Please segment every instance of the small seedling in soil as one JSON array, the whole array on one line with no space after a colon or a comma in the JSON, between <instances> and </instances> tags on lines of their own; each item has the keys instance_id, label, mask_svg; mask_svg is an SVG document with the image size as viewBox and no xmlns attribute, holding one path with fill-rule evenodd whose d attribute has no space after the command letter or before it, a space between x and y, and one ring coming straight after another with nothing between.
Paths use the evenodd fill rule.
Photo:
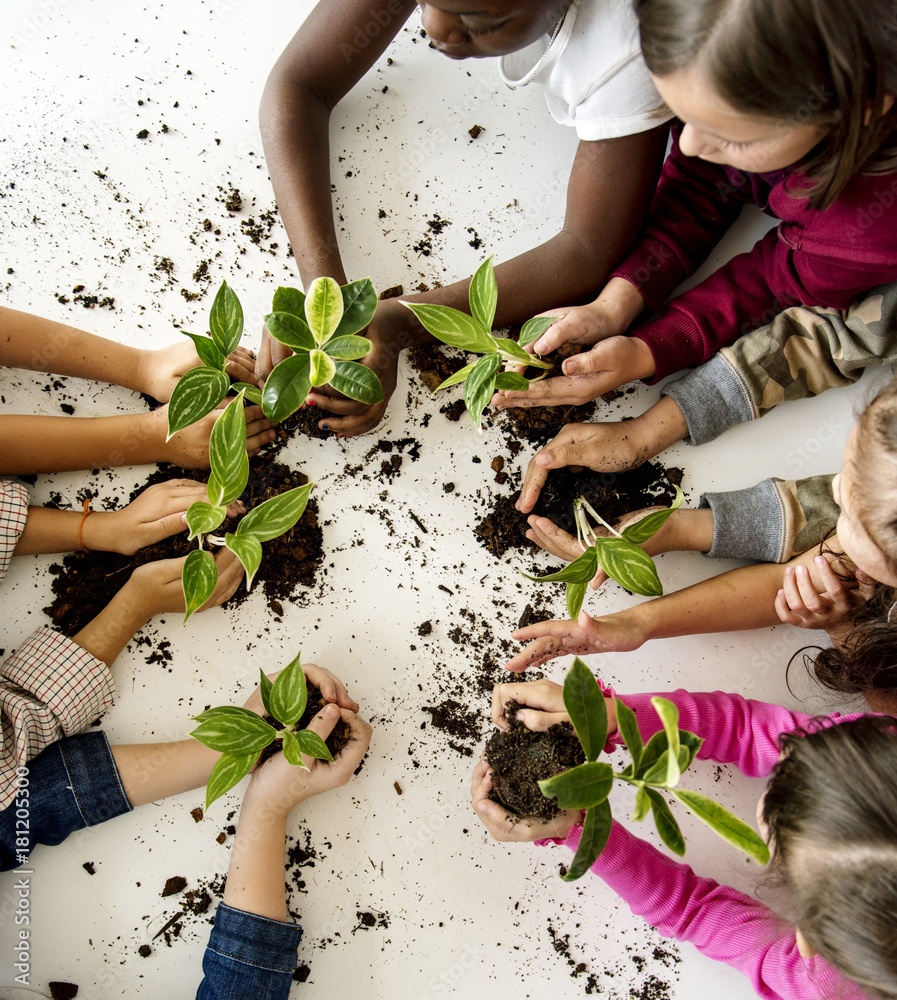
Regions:
<instances>
[{"instance_id":1,"label":"small seedling in soil","mask_svg":"<svg viewBox=\"0 0 897 1000\"><path fill-rule=\"evenodd\" d=\"M482 412L497 390L527 390L531 381L538 381L552 365L528 353L524 348L537 340L558 317L536 317L527 321L521 329L519 341L493 336L491 332L497 304L498 291L491 257L480 265L472 279L469 290L470 315L454 308L436 304L403 302L414 314L428 332L447 345L483 356L477 361L467 365L441 383L436 391L464 382L464 399L467 410L478 429L482 432ZM521 366L544 369L543 374L536 379L529 380L513 369Z\"/></svg>"},{"instance_id":2,"label":"small seedling in soil","mask_svg":"<svg viewBox=\"0 0 897 1000\"><path fill-rule=\"evenodd\" d=\"M683 501L683 493L677 485L674 500L670 507L653 512L618 532L601 517L582 495L574 503L577 538L584 550L582 555L559 571L543 577L537 577L521 572L528 579L538 582L565 582L567 608L571 621L579 617L589 581L596 575L599 564L605 573L629 591L645 596L661 596L663 591L653 560L640 546L657 532ZM587 512L612 533L612 537L597 536L588 521Z\"/></svg>"},{"instance_id":3,"label":"small seedling in soil","mask_svg":"<svg viewBox=\"0 0 897 1000\"><path fill-rule=\"evenodd\" d=\"M190 540L198 538L198 547L188 555L181 574L186 607L184 622L210 598L217 581L217 564L204 542L226 546L239 558L246 572L248 590L261 562L262 543L278 537L292 528L305 510L313 483L296 488L265 501L242 518L235 533L227 533L224 539L211 535L227 517L226 507L244 492L250 475L243 398L261 399L257 387L238 382L236 397L223 409L210 434L209 454L211 471L208 482L209 503L200 502L192 504L186 514ZM243 312L238 297L223 281L213 303L210 318L210 338L189 334L204 365L189 371L178 381L169 404L168 421L169 437L203 417L217 407L231 389L231 382L225 371L228 357L238 344L243 331Z\"/></svg>"},{"instance_id":4,"label":"small seedling in soil","mask_svg":"<svg viewBox=\"0 0 897 1000\"><path fill-rule=\"evenodd\" d=\"M298 728L308 701L307 686L299 654L272 682L260 671L260 691L263 705L269 717L284 728L277 729L255 713L242 707L226 706L210 709L193 718L201 724L189 734L211 749L221 752L222 756L212 770L207 787L205 808L207 813L211 803L228 791L252 770L263 751L275 743L274 753L281 750L289 763L307 769L301 755L332 761L333 757L322 739L312 731Z\"/></svg>"},{"instance_id":5,"label":"small seedling in soil","mask_svg":"<svg viewBox=\"0 0 897 1000\"><path fill-rule=\"evenodd\" d=\"M280 422L300 407L312 388L328 384L349 398L368 404L384 401L382 386L375 372L356 362L371 351L371 342L357 333L368 326L376 310L377 294L370 279L361 279L341 287L333 278L321 277L313 281L306 295L294 288L280 287L274 295L272 312L265 317L266 328L274 339L292 349L294 353L276 366L267 379L261 398L262 410L271 422Z\"/></svg>"},{"instance_id":6,"label":"small seedling in soil","mask_svg":"<svg viewBox=\"0 0 897 1000\"><path fill-rule=\"evenodd\" d=\"M581 842L564 879L572 882L586 873L604 849L610 833L612 817L608 797L614 780L624 781L637 789L633 821L642 821L650 811L663 842L678 856L685 854L685 840L662 792L668 792L722 837L762 864L769 862L769 849L756 832L718 803L701 793L677 788L682 773L691 765L704 740L699 735L678 729L679 709L669 700L657 696L651 699L664 727L644 745L633 711L619 699L614 699L619 732L632 758L630 764L620 772L598 759L607 739L608 721L605 699L590 669L577 657L564 681L563 698L585 761L552 777L537 781L543 797L556 802L553 814L560 810L585 810ZM495 788L501 787L492 774ZM545 819L545 811L535 814Z\"/></svg>"}]
</instances>

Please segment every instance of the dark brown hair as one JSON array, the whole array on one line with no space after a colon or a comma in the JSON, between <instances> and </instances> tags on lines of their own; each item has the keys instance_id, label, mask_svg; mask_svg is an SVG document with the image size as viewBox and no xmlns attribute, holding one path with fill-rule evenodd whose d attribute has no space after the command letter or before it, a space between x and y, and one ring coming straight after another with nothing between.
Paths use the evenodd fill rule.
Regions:
<instances>
[{"instance_id":1,"label":"dark brown hair","mask_svg":"<svg viewBox=\"0 0 897 1000\"><path fill-rule=\"evenodd\" d=\"M897 719L889 716L867 716L828 727L823 723L782 736L782 755L771 776L763 803L763 819L768 829L773 866L779 873L790 896L796 923L813 949L850 979L884 1000L897 999Z\"/></svg>"},{"instance_id":2,"label":"dark brown hair","mask_svg":"<svg viewBox=\"0 0 897 1000\"><path fill-rule=\"evenodd\" d=\"M897 168L897 107L885 108L888 95L897 95L897 18L892 3L883 0L633 0L640 27L642 52L651 72L662 77L684 69L699 59L712 86L732 107L747 114L798 125L816 124L828 132L803 170L811 185L804 191L813 207L824 210L838 198L852 177L861 172L889 172Z\"/></svg>"}]
</instances>

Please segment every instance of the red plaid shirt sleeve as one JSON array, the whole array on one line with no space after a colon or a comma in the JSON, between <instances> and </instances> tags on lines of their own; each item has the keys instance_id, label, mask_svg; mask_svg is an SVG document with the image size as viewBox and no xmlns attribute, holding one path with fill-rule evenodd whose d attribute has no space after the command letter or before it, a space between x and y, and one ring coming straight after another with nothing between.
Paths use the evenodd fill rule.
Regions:
<instances>
[{"instance_id":1,"label":"red plaid shirt sleeve","mask_svg":"<svg viewBox=\"0 0 897 1000\"><path fill-rule=\"evenodd\" d=\"M73 641L47 626L43 626L25 640L19 648L0 665L0 726L2 730L2 746L0 750L0 809L5 808L14 797L15 769L30 760L57 740L84 730L112 704L114 685L106 664L91 655Z\"/></svg>"},{"instance_id":2,"label":"red plaid shirt sleeve","mask_svg":"<svg viewBox=\"0 0 897 1000\"><path fill-rule=\"evenodd\" d=\"M22 484L0 479L0 580L6 575L13 552L27 520L30 495Z\"/></svg>"}]
</instances>

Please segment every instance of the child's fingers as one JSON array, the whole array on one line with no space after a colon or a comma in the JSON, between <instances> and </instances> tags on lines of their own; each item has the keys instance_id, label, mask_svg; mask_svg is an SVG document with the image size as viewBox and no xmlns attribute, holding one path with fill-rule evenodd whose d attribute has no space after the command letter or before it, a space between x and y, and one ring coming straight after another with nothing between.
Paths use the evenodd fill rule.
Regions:
<instances>
[{"instance_id":1,"label":"child's fingers","mask_svg":"<svg viewBox=\"0 0 897 1000\"><path fill-rule=\"evenodd\" d=\"M500 728L506 728L504 716L506 704L514 700L521 706L541 712L545 711L564 714L563 690L560 685L543 678L537 681L526 683L505 683L497 685L493 688L492 703L492 720Z\"/></svg>"},{"instance_id":2,"label":"child's fingers","mask_svg":"<svg viewBox=\"0 0 897 1000\"><path fill-rule=\"evenodd\" d=\"M337 703L340 707L349 709L356 713L359 709L358 703L351 699L342 681L329 671L314 664L304 664L303 669L308 679L317 687L325 701Z\"/></svg>"},{"instance_id":3,"label":"child's fingers","mask_svg":"<svg viewBox=\"0 0 897 1000\"><path fill-rule=\"evenodd\" d=\"M341 396L332 396L319 392L310 392L306 400L306 405L319 408L322 412L322 417L326 417L326 413L354 416L361 414L368 408L368 404Z\"/></svg>"},{"instance_id":4,"label":"child's fingers","mask_svg":"<svg viewBox=\"0 0 897 1000\"><path fill-rule=\"evenodd\" d=\"M787 566L784 571L782 588L786 603L790 611L802 613L806 611L803 601L797 586L797 583L793 566Z\"/></svg>"},{"instance_id":5,"label":"child's fingers","mask_svg":"<svg viewBox=\"0 0 897 1000\"><path fill-rule=\"evenodd\" d=\"M774 603L775 610L779 619L782 623L800 626L802 619L793 613L789 607L784 590L780 589L777 593Z\"/></svg>"},{"instance_id":6,"label":"child's fingers","mask_svg":"<svg viewBox=\"0 0 897 1000\"><path fill-rule=\"evenodd\" d=\"M553 725L570 720L569 715L565 712L555 713L534 709L521 709L516 714L516 720L520 722L533 732L544 732Z\"/></svg>"},{"instance_id":7,"label":"child's fingers","mask_svg":"<svg viewBox=\"0 0 897 1000\"><path fill-rule=\"evenodd\" d=\"M827 600L818 593L810 575L808 567L804 565L799 565L794 568L798 591L804 607L812 614L817 615L830 609Z\"/></svg>"},{"instance_id":8,"label":"child's fingers","mask_svg":"<svg viewBox=\"0 0 897 1000\"><path fill-rule=\"evenodd\" d=\"M328 702L310 721L306 728L317 735L325 742L340 718L340 709L338 705ZM302 761L310 771L316 759L302 754Z\"/></svg>"},{"instance_id":9,"label":"child's fingers","mask_svg":"<svg viewBox=\"0 0 897 1000\"><path fill-rule=\"evenodd\" d=\"M573 561L581 555L583 551L576 538L554 524L549 518L534 515L528 518L530 529L526 534L527 538L533 541L547 552L567 561Z\"/></svg>"},{"instance_id":10,"label":"child's fingers","mask_svg":"<svg viewBox=\"0 0 897 1000\"><path fill-rule=\"evenodd\" d=\"M577 632L577 624L568 620L545 620L511 632L512 637L520 642L544 637L550 637L563 640L568 639Z\"/></svg>"},{"instance_id":11,"label":"child's fingers","mask_svg":"<svg viewBox=\"0 0 897 1000\"><path fill-rule=\"evenodd\" d=\"M505 663L505 671L516 673L522 673L529 667L539 666L546 662L559 656L564 655L567 651L563 642L553 638L538 638Z\"/></svg>"},{"instance_id":12,"label":"child's fingers","mask_svg":"<svg viewBox=\"0 0 897 1000\"><path fill-rule=\"evenodd\" d=\"M542 466L536 462L536 456L529 462L519 496L515 504L516 509L523 513L529 513L535 505L548 476L548 469Z\"/></svg>"},{"instance_id":13,"label":"child's fingers","mask_svg":"<svg viewBox=\"0 0 897 1000\"><path fill-rule=\"evenodd\" d=\"M814 562L826 593L831 600L834 610L845 614L851 607L851 595L844 581L838 576L825 556L816 556Z\"/></svg>"},{"instance_id":14,"label":"child's fingers","mask_svg":"<svg viewBox=\"0 0 897 1000\"><path fill-rule=\"evenodd\" d=\"M594 590L600 589L609 578L606 572L601 568L599 563L597 572L590 582L590 588Z\"/></svg>"}]
</instances>

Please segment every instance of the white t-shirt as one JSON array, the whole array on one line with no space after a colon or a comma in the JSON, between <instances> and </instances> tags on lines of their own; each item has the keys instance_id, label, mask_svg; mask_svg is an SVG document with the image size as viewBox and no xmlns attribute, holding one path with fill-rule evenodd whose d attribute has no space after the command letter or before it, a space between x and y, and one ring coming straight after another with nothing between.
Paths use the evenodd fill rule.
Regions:
<instances>
[{"instance_id":1,"label":"white t-shirt","mask_svg":"<svg viewBox=\"0 0 897 1000\"><path fill-rule=\"evenodd\" d=\"M536 81L543 87L550 112L557 122L575 127L580 140L594 141L633 134L653 128L672 117L669 113L659 116L655 112L664 104L653 84L641 53L637 23L630 0L574 0L552 42L547 34L526 48L501 57L498 69L503 82L513 89Z\"/></svg>"}]
</instances>

